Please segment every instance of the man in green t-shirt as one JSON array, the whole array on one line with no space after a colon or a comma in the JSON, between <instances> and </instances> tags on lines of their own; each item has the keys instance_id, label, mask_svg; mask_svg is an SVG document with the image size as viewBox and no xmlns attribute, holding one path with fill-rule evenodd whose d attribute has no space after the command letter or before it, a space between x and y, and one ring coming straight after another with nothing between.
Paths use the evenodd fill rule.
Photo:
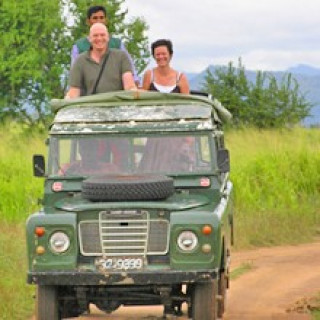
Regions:
<instances>
[{"instance_id":1,"label":"man in green t-shirt","mask_svg":"<svg viewBox=\"0 0 320 320\"><path fill-rule=\"evenodd\" d=\"M85 95L108 92L112 91L137 89L134 80L130 62L126 54L122 51L118 49L109 49L109 34L106 26L101 23L95 23L90 27L89 39L91 46L90 50L80 54L72 66L69 76L69 90L65 97L66 98L73 98Z\"/></svg>"},{"instance_id":2,"label":"man in green t-shirt","mask_svg":"<svg viewBox=\"0 0 320 320\"><path fill-rule=\"evenodd\" d=\"M87 11L87 24L91 27L95 23L99 22L108 25L107 13L105 7L101 6L91 6ZM110 36L109 43L109 49L119 49L125 52L127 55L131 64L135 81L137 85L139 82L139 77L136 71L133 60L126 48L120 39ZM90 50L90 44L88 36L78 39L72 48L71 55L71 65L72 65L80 53Z\"/></svg>"}]
</instances>

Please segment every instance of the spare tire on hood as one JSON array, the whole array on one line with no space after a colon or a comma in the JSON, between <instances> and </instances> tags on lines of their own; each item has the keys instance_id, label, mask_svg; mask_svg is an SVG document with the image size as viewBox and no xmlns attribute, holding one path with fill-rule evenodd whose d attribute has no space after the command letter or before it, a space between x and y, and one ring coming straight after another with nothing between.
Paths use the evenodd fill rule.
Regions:
<instances>
[{"instance_id":1,"label":"spare tire on hood","mask_svg":"<svg viewBox=\"0 0 320 320\"><path fill-rule=\"evenodd\" d=\"M82 182L82 194L83 198L95 201L108 201L151 200L158 200L167 198L174 193L173 179L169 177L160 175L148 175L140 174L138 175L107 175L96 177L90 177Z\"/></svg>"}]
</instances>

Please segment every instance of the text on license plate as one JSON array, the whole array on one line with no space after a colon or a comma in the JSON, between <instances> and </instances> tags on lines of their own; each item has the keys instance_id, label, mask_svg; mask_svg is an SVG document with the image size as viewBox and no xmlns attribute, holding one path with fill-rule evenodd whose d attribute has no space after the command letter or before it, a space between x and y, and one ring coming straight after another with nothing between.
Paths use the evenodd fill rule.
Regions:
<instances>
[{"instance_id":1,"label":"text on license plate","mask_svg":"<svg viewBox=\"0 0 320 320\"><path fill-rule=\"evenodd\" d=\"M128 270L141 269L143 266L143 259L141 258L103 258L105 259L100 259L100 263L103 268L109 270L113 269L120 270Z\"/></svg>"}]
</instances>

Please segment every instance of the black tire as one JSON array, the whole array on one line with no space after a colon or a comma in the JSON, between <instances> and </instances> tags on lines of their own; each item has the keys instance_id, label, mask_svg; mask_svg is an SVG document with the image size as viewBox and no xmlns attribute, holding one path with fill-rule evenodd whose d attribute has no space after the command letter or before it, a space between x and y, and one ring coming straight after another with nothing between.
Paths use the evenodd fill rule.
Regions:
<instances>
[{"instance_id":1,"label":"black tire","mask_svg":"<svg viewBox=\"0 0 320 320\"><path fill-rule=\"evenodd\" d=\"M83 198L95 201L115 201L138 200L158 200L167 198L174 193L173 179L165 176L145 175L105 175L107 176L95 177L91 177L83 181L82 186L82 194Z\"/></svg>"},{"instance_id":2,"label":"black tire","mask_svg":"<svg viewBox=\"0 0 320 320\"><path fill-rule=\"evenodd\" d=\"M226 300L227 282L227 277L224 271L220 273L220 278L218 284L218 293L220 297L220 298L218 301L218 317L221 318L222 318L226 308Z\"/></svg>"},{"instance_id":3,"label":"black tire","mask_svg":"<svg viewBox=\"0 0 320 320\"><path fill-rule=\"evenodd\" d=\"M223 246L223 255L221 258L221 262L220 271L219 275L220 275L218 282L218 293L219 297L218 302L218 318L222 318L226 308L227 293L229 277L228 255L228 249L227 251L224 244Z\"/></svg>"},{"instance_id":4,"label":"black tire","mask_svg":"<svg viewBox=\"0 0 320 320\"><path fill-rule=\"evenodd\" d=\"M201 283L196 283L192 291L191 308L192 320L217 320L217 297L216 299L217 291L217 280L212 280L207 282Z\"/></svg>"},{"instance_id":5,"label":"black tire","mask_svg":"<svg viewBox=\"0 0 320 320\"><path fill-rule=\"evenodd\" d=\"M39 320L60 320L61 316L59 310L59 305L58 301L57 288L54 286L47 286L39 285L37 286L36 303L36 319Z\"/></svg>"}]
</instances>

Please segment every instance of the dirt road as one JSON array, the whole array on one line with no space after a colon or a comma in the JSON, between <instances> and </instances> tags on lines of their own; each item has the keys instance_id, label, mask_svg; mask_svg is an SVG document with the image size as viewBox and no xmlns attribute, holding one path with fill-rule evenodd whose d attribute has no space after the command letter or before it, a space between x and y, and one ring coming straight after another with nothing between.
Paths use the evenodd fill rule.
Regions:
<instances>
[{"instance_id":1,"label":"dirt road","mask_svg":"<svg viewBox=\"0 0 320 320\"><path fill-rule=\"evenodd\" d=\"M312 297L320 291L320 242L296 246L265 248L257 250L237 253L233 254L233 268L245 263L249 263L253 269L232 282L228 297L227 313L224 319L231 320L257 320L272 319L276 320L280 319L295 320L310 319L309 315L294 313L295 312L287 313L286 311L298 305L303 305L304 298Z\"/></svg>"},{"instance_id":2,"label":"dirt road","mask_svg":"<svg viewBox=\"0 0 320 320\"><path fill-rule=\"evenodd\" d=\"M224 320L305 320L310 319L310 315L293 312L288 313L287 309L295 309L294 305L307 297L311 297L320 291L320 241L310 244L306 244L297 246L275 247L242 252L237 252L232 254L232 269L237 268L244 264L249 264L251 269L240 277L231 281L231 287L228 293L227 310ZM94 309L92 314L72 319L93 320L107 319L118 320L135 320L139 319L148 320L162 319L162 307L127 307L119 309L110 315L103 314ZM175 319L188 319L186 315Z\"/></svg>"}]
</instances>

